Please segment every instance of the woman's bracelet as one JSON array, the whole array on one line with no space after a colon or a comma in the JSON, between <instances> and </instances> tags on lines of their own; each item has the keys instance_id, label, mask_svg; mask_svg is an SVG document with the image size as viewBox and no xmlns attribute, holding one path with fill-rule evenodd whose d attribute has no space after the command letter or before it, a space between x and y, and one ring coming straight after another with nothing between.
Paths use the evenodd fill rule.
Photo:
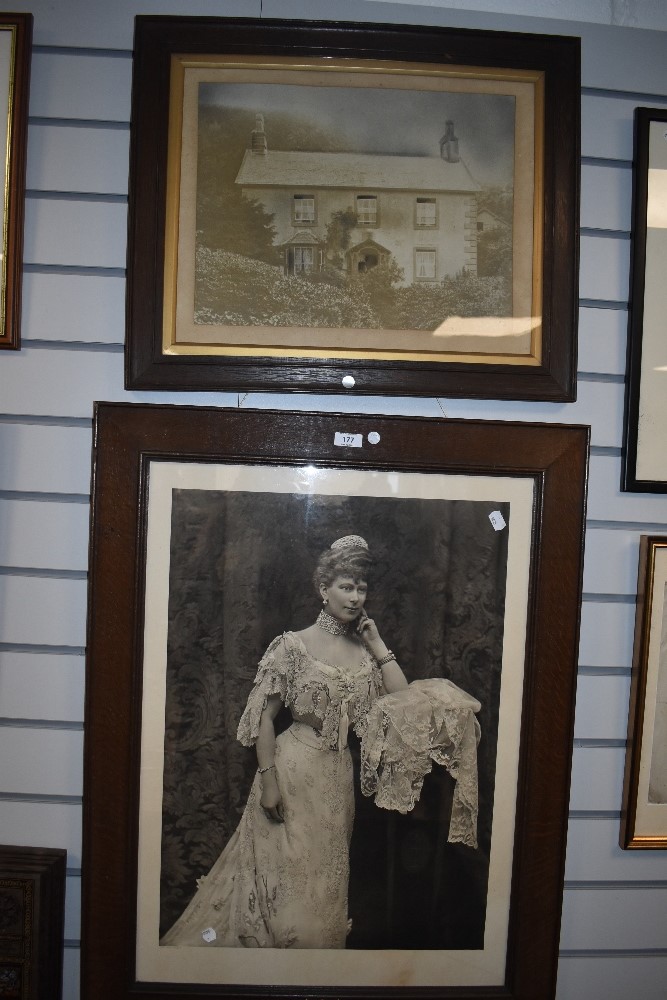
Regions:
<instances>
[{"instance_id":1,"label":"woman's bracelet","mask_svg":"<svg viewBox=\"0 0 667 1000\"><path fill-rule=\"evenodd\" d=\"M377 665L381 667L392 661L396 660L394 653L390 650L388 650L386 655L378 659L377 660Z\"/></svg>"},{"instance_id":2,"label":"woman's bracelet","mask_svg":"<svg viewBox=\"0 0 667 1000\"><path fill-rule=\"evenodd\" d=\"M259 774L263 774L272 769L275 769L275 764L271 764L263 768L259 767L258 768L258 772Z\"/></svg>"}]
</instances>

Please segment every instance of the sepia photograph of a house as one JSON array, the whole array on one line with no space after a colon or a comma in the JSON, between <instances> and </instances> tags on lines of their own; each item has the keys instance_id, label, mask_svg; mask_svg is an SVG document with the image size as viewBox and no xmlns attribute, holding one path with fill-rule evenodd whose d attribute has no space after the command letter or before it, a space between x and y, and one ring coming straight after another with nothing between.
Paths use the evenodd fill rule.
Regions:
<instances>
[{"instance_id":1,"label":"sepia photograph of a house","mask_svg":"<svg viewBox=\"0 0 667 1000\"><path fill-rule=\"evenodd\" d=\"M417 281L433 282L465 272L477 275L477 196L481 188L461 158L453 121L447 120L438 157L371 153L275 151L269 155L263 115L259 114L236 179L244 198L259 202L272 216L284 275L295 275L329 271L353 279L377 266L389 276L389 283L404 287ZM411 242L403 238L407 229L415 231Z\"/></svg>"},{"instance_id":2,"label":"sepia photograph of a house","mask_svg":"<svg viewBox=\"0 0 667 1000\"><path fill-rule=\"evenodd\" d=\"M480 76L441 71L410 73L309 67L303 69L212 67L184 69L182 130L178 164L180 183L175 343L258 345L285 352L295 347L352 357L355 351L435 355L443 352L504 353L526 358L535 352L535 334L540 322L540 288L535 276L537 174L541 142L535 122L541 99L539 85L527 74Z\"/></svg>"}]
</instances>

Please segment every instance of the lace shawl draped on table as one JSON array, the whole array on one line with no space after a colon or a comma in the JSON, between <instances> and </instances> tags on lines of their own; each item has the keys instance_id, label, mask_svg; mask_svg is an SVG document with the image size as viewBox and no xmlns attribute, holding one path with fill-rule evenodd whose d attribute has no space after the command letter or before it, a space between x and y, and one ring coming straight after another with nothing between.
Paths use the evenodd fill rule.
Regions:
<instances>
[{"instance_id":1,"label":"lace shawl draped on table","mask_svg":"<svg viewBox=\"0 0 667 1000\"><path fill-rule=\"evenodd\" d=\"M482 708L478 701L447 679L435 679L413 681L407 689L379 698L370 709L361 750L361 788L366 796L375 796L375 805L405 813L411 811L420 795L425 775L431 771L433 761L444 766L456 782L454 791L448 841L477 847L478 776L477 767L477 747L480 737L480 726L474 714Z\"/></svg>"},{"instance_id":2,"label":"lace shawl draped on table","mask_svg":"<svg viewBox=\"0 0 667 1000\"><path fill-rule=\"evenodd\" d=\"M406 690L382 695L380 670L364 647L360 647L361 663L352 675L312 657L298 636L288 631L273 641L260 662L254 685L238 728L238 739L245 745L252 745L257 736L261 714L269 696L276 693L297 716L313 715L322 721L321 736L324 747L340 748L346 745L348 723L361 739L361 787L365 795L374 796L377 806L405 813L412 810L421 793L424 777L431 771L433 762L445 767L455 782L448 840L477 847L478 775L476 758L481 729L475 715L481 708L480 702L449 680L438 678L413 681Z\"/></svg>"}]
</instances>

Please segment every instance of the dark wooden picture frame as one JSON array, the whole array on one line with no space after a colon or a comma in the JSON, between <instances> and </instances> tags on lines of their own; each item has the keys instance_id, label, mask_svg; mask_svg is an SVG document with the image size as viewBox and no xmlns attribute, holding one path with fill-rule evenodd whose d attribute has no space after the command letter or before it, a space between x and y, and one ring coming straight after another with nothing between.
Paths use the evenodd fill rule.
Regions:
<instances>
[{"instance_id":1,"label":"dark wooden picture frame","mask_svg":"<svg viewBox=\"0 0 667 1000\"><path fill-rule=\"evenodd\" d=\"M161 998L293 996L513 998L553 997L555 989L568 809L581 587L588 438L587 427L292 412L99 403L96 407L87 667L82 928L82 1000L125 1000L137 996ZM487 476L494 492L514 485L524 499L516 507L509 538L523 539L524 578L517 601L523 608L516 660L525 661L517 686L504 679L516 749L507 857L507 914L497 983L465 984L444 975L425 986L389 981L380 973L363 987L334 981L325 987L304 979L284 985L272 964L287 959L297 967L311 952L225 948L221 976L197 985L179 976L156 981L136 976L143 939L138 937L144 900L140 886L155 826L143 810L142 783L153 780L142 768L143 738L156 720L164 732L164 708L149 677L152 640L159 632L145 615L157 604L155 578L150 575L153 515L149 495L151 480L174 467L183 482L198 469L224 476L231 465L233 476L247 468L271 495L271 480L284 469L298 481L310 475L387 477L387 482L439 482L438 477L452 477L464 489L473 490ZM228 954L240 952L269 962L271 986L231 980L223 973ZM362 952L384 969L393 951ZM350 951L324 952L342 963ZM284 582L268 588L273 595L286 589ZM499 794L501 816L508 808ZM517 602L510 589L505 601Z\"/></svg>"},{"instance_id":2,"label":"dark wooden picture frame","mask_svg":"<svg viewBox=\"0 0 667 1000\"><path fill-rule=\"evenodd\" d=\"M62 992L63 948L66 862L66 850L1 845L0 850L0 995L23 1000L60 1000Z\"/></svg>"},{"instance_id":3,"label":"dark wooden picture frame","mask_svg":"<svg viewBox=\"0 0 667 1000\"><path fill-rule=\"evenodd\" d=\"M20 349L21 299L23 262L23 236L30 72L33 18L32 14L0 13L0 37L6 45L6 75L2 84L7 93L7 112L5 136L6 160L6 174L3 187L2 205L3 235L0 266L0 349Z\"/></svg>"},{"instance_id":4,"label":"dark wooden picture frame","mask_svg":"<svg viewBox=\"0 0 667 1000\"><path fill-rule=\"evenodd\" d=\"M664 432L667 425L667 407L665 400L664 372L667 361L664 346L664 312L666 301L662 277L664 256L664 222L650 222L660 212L664 221L667 204L664 194L655 182L667 162L667 110L641 107L635 109L630 297L628 321L627 376L623 441L622 489L633 492L667 492L667 464L664 460Z\"/></svg>"},{"instance_id":5,"label":"dark wooden picture frame","mask_svg":"<svg viewBox=\"0 0 667 1000\"><path fill-rule=\"evenodd\" d=\"M576 394L580 92L580 42L579 38L416 26L146 15L136 17L132 109L127 301L126 388L148 389L341 392L353 385L357 393L574 401ZM349 234L331 235L331 219L344 228L351 209L326 181L325 153L310 153L309 181L287 180L285 153L275 184L311 184L329 213L283 220L271 253L278 254L270 272L255 256L198 257L202 217L210 222L210 206L195 221L197 117L187 133L185 74L223 59L247 80L248 66L295 74L339 67L342 83L309 88L307 113L315 114L316 93L347 86L388 91L386 80L378 89L372 77L385 68L395 82L388 99L410 87L432 90L433 80L460 72L490 111L495 90L515 109L506 133L522 154L513 158L509 224L492 212L467 217L445 228L430 171L452 139L452 166L465 168L452 121L442 124L441 154L419 154L430 166L413 165L403 191L426 192L443 221L430 225L462 239L465 228L476 259L479 228L493 218L496 231L510 230L510 304L497 319L465 301L460 290L453 306L438 298L428 308L436 329L416 318L425 284L440 296L456 277L443 249L415 250L413 245L441 246L433 233L420 234L420 221L403 219L399 236L382 229L382 207L371 221L357 213L352 247ZM348 318L362 259L380 277L400 261L412 305L379 322ZM219 308L228 319L197 305L197 291L215 260L236 290L260 281L245 306L236 306L233 291ZM317 320L307 319L305 305L272 313L279 295L266 292L275 275L284 296L293 295L292 256L311 253L299 272L325 267L298 302L318 303ZM354 205L354 189L366 184L360 156L346 155L345 198ZM386 161L418 160L403 154L394 125L383 129L384 141L393 143ZM344 121L340 115L321 131L324 145ZM476 273L476 264L462 256L459 277ZM261 83L272 102L283 83ZM234 141L246 140L246 125L234 124ZM522 86L531 90L527 102L509 93ZM345 295L330 315L327 311L343 284ZM283 118L290 108L289 87L284 88ZM427 255L425 283L416 261ZM447 116L450 103L451 95L436 117ZM383 310L393 291L382 291ZM219 297L221 281L208 282ZM469 130L479 116L468 113ZM267 299L264 319L258 300Z\"/></svg>"},{"instance_id":6,"label":"dark wooden picture frame","mask_svg":"<svg viewBox=\"0 0 667 1000\"><path fill-rule=\"evenodd\" d=\"M620 843L622 848L667 850L667 784L664 756L660 751L667 718L667 588L667 536L642 535L640 540L636 618L622 810Z\"/></svg>"}]
</instances>

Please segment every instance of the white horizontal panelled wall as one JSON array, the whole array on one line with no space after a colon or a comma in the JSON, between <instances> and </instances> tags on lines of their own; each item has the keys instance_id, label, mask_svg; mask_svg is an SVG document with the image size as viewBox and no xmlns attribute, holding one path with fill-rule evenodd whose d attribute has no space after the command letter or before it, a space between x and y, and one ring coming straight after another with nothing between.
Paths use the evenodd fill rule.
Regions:
<instances>
[{"instance_id":1,"label":"white horizontal panelled wall","mask_svg":"<svg viewBox=\"0 0 667 1000\"><path fill-rule=\"evenodd\" d=\"M619 491L629 269L633 115L635 106L667 107L667 33L526 17L527 3L517 1L517 16L446 9L438 3L422 6L344 0L335 7L318 2L147 2L140 11L406 22L582 35L583 69L579 400L568 405L342 396L126 393L123 388L124 286L132 32L135 9L132 0L72 0L64 6L39 0L12 5L35 14L35 46L32 65L24 268L23 350L0 357L0 843L67 847L68 863L64 999L78 999L84 653L92 406L95 399L273 407L587 423L593 430L573 776L558 988L558 1000L664 999L667 973L667 859L664 852L623 852L617 847L629 688L639 535L667 530L667 497L625 494Z\"/></svg>"}]
</instances>

